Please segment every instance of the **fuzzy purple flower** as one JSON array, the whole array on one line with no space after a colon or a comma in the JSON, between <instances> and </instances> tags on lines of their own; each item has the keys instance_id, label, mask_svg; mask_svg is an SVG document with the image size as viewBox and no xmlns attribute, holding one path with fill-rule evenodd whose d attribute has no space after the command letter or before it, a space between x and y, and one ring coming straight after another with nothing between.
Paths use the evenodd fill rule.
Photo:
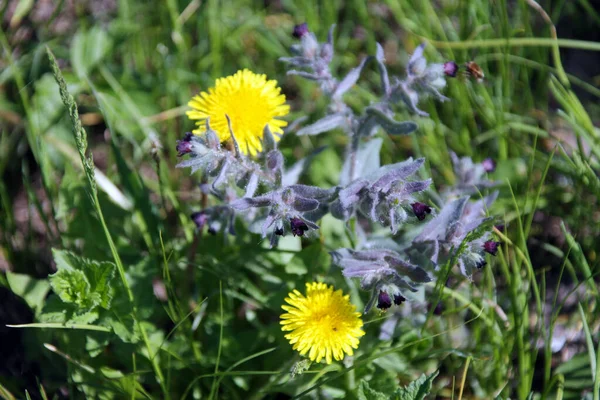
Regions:
<instances>
[{"instance_id":1,"label":"fuzzy purple flower","mask_svg":"<svg viewBox=\"0 0 600 400\"><path fill-rule=\"evenodd\" d=\"M431 213L431 207L423 203L419 202L416 202L411 204L414 213L417 218L421 221L425 219L426 215Z\"/></svg>"},{"instance_id":2,"label":"fuzzy purple flower","mask_svg":"<svg viewBox=\"0 0 600 400\"><path fill-rule=\"evenodd\" d=\"M486 241L483 245L483 247L484 251L494 256L497 254L498 248L501 243L500 242L492 241Z\"/></svg>"},{"instance_id":3,"label":"fuzzy purple flower","mask_svg":"<svg viewBox=\"0 0 600 400\"><path fill-rule=\"evenodd\" d=\"M459 68L457 63L453 61L450 61L443 64L443 69L446 76L451 77L456 77Z\"/></svg>"},{"instance_id":4,"label":"fuzzy purple flower","mask_svg":"<svg viewBox=\"0 0 600 400\"><path fill-rule=\"evenodd\" d=\"M379 291L378 299L377 304L377 308L383 311L384 311L390 308L392 304L392 301L388 293L384 291Z\"/></svg>"},{"instance_id":5,"label":"fuzzy purple flower","mask_svg":"<svg viewBox=\"0 0 600 400\"><path fill-rule=\"evenodd\" d=\"M298 218L292 218L291 217L290 222L291 231L294 236L303 236L305 231L308 231L309 229L308 225L305 222Z\"/></svg>"},{"instance_id":6,"label":"fuzzy purple flower","mask_svg":"<svg viewBox=\"0 0 600 400\"><path fill-rule=\"evenodd\" d=\"M184 139L180 140L177 140L176 149L178 153L179 158L180 157L191 152L192 150L192 139L193 135L191 132L187 132L185 135Z\"/></svg>"},{"instance_id":7,"label":"fuzzy purple flower","mask_svg":"<svg viewBox=\"0 0 600 400\"><path fill-rule=\"evenodd\" d=\"M309 33L308 27L307 23L303 23L301 24L295 25L292 35L296 38L300 39L301 38L305 35Z\"/></svg>"},{"instance_id":8,"label":"fuzzy purple flower","mask_svg":"<svg viewBox=\"0 0 600 400\"><path fill-rule=\"evenodd\" d=\"M482 165L485 171L489 173L494 172L496 168L496 162L491 158L486 158L486 159L482 161Z\"/></svg>"}]
</instances>

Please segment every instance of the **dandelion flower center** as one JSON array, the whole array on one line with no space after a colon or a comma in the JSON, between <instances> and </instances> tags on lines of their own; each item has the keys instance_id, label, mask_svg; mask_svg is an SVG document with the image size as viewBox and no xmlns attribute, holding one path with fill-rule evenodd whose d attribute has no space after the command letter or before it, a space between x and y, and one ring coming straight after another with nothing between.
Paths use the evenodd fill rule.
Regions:
<instances>
[{"instance_id":1,"label":"dandelion flower center","mask_svg":"<svg viewBox=\"0 0 600 400\"><path fill-rule=\"evenodd\" d=\"M352 355L359 343L359 337L363 336L364 332L361 328L363 324L359 312L356 312L356 307L350 303L349 295L344 296L341 290L334 291L332 286L328 287L325 283L306 283L306 297L297 290L290 292L285 300L289 305L281 306L287 313L281 315L282 331L292 331L285 336L293 346L293 350L298 350L303 356L308 354L309 360L319 362L324 358L329 365L333 359L342 360L345 354Z\"/></svg>"},{"instance_id":2,"label":"dandelion flower center","mask_svg":"<svg viewBox=\"0 0 600 400\"><path fill-rule=\"evenodd\" d=\"M285 116L289 111L289 106L285 104L285 98L275 80L267 80L266 75L260 75L244 69L228 77L217 79L214 87L195 96L188 104L193 109L187 112L188 117L193 120L198 120L195 134L200 134L204 132L205 120L210 117L211 128L216 131L221 141L227 141L231 137L225 114L231 119L232 129L242 151L246 154L255 155L262 150L262 140L264 128L268 125L275 139L279 141L279 137L283 132L282 127L286 126L288 122L275 118Z\"/></svg>"}]
</instances>

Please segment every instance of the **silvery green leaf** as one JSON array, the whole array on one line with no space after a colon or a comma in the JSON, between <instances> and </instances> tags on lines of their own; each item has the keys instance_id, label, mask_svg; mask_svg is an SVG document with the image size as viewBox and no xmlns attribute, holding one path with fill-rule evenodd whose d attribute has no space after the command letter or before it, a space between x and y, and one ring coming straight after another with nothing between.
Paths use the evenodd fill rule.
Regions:
<instances>
[{"instance_id":1,"label":"silvery green leaf","mask_svg":"<svg viewBox=\"0 0 600 400\"><path fill-rule=\"evenodd\" d=\"M308 79L318 81L328 79L328 77L324 76L319 76L319 75L303 71L293 70L289 70L288 72L287 70L287 75L295 75Z\"/></svg>"},{"instance_id":2,"label":"silvery green leaf","mask_svg":"<svg viewBox=\"0 0 600 400\"><path fill-rule=\"evenodd\" d=\"M396 121L388 116L380 110L376 108L372 107L367 107L366 111L368 115L376 118L376 122L389 134L394 135L405 135L409 134L413 132L418 128L417 124L411 121L400 122Z\"/></svg>"},{"instance_id":3,"label":"silvery green leaf","mask_svg":"<svg viewBox=\"0 0 600 400\"><path fill-rule=\"evenodd\" d=\"M428 273L424 269L420 267L407 262L397 257L393 256L387 256L383 259L388 262L390 266L394 268L402 275L406 276L416 283L424 283L429 282L432 280Z\"/></svg>"},{"instance_id":4,"label":"silvery green leaf","mask_svg":"<svg viewBox=\"0 0 600 400\"><path fill-rule=\"evenodd\" d=\"M277 145L273 134L270 129L268 124L264 126L263 133L263 152L267 153L268 152L277 148Z\"/></svg>"},{"instance_id":5,"label":"silvery green leaf","mask_svg":"<svg viewBox=\"0 0 600 400\"><path fill-rule=\"evenodd\" d=\"M369 182L362 179L355 181L339 192L338 197L341 205L344 209L348 209L360 200L359 194L362 190L368 186Z\"/></svg>"},{"instance_id":6,"label":"silvery green leaf","mask_svg":"<svg viewBox=\"0 0 600 400\"><path fill-rule=\"evenodd\" d=\"M423 117L428 117L429 114L419 109L417 105L419 101L419 94L414 90L405 82L403 82L393 91L391 96L394 101L401 100L404 102L411 111Z\"/></svg>"},{"instance_id":7,"label":"silvery green leaf","mask_svg":"<svg viewBox=\"0 0 600 400\"><path fill-rule=\"evenodd\" d=\"M376 53L375 58L377 62L379 71L381 78L381 83L383 92L386 96L390 94L391 90L390 85L387 69L385 65L385 59L384 50L382 46L378 43L376 43Z\"/></svg>"},{"instance_id":8,"label":"silvery green leaf","mask_svg":"<svg viewBox=\"0 0 600 400\"><path fill-rule=\"evenodd\" d=\"M253 207L263 207L270 206L273 201L271 195L262 195L264 196L259 196L252 198L244 198L238 199L230 203L230 207L234 209L239 211L243 211Z\"/></svg>"},{"instance_id":9,"label":"silvery green leaf","mask_svg":"<svg viewBox=\"0 0 600 400\"><path fill-rule=\"evenodd\" d=\"M300 212L307 212L315 210L318 208L320 203L317 200L305 198L304 197L296 196L293 201L292 207L297 211Z\"/></svg>"},{"instance_id":10,"label":"silvery green leaf","mask_svg":"<svg viewBox=\"0 0 600 400\"><path fill-rule=\"evenodd\" d=\"M207 118L205 122L206 130L205 135L207 147L216 150L220 147L220 141L215 131L211 129L209 121L210 121L210 118Z\"/></svg>"},{"instance_id":11,"label":"silvery green leaf","mask_svg":"<svg viewBox=\"0 0 600 400\"><path fill-rule=\"evenodd\" d=\"M284 161L283 155L277 150L272 150L268 152L268 153L265 159L265 163L268 170L272 172L281 171L283 167Z\"/></svg>"},{"instance_id":12,"label":"silvery green leaf","mask_svg":"<svg viewBox=\"0 0 600 400\"><path fill-rule=\"evenodd\" d=\"M464 198L457 199L445 205L436 217L429 221L425 226L422 231L415 239L416 242L434 241L446 240L448 236L452 235L457 228L465 207L468 201L468 197L462 197Z\"/></svg>"},{"instance_id":13,"label":"silvery green leaf","mask_svg":"<svg viewBox=\"0 0 600 400\"><path fill-rule=\"evenodd\" d=\"M372 136L376 131L378 125L377 118L369 115L366 115L359 120L359 125L357 131L357 135L359 138Z\"/></svg>"},{"instance_id":14,"label":"silvery green leaf","mask_svg":"<svg viewBox=\"0 0 600 400\"><path fill-rule=\"evenodd\" d=\"M235 136L233 131L230 117L226 114L225 116L227 120L228 127L230 134L231 138L233 142L235 153L236 158L240 158L241 157L241 153L238 142Z\"/></svg>"},{"instance_id":15,"label":"silvery green leaf","mask_svg":"<svg viewBox=\"0 0 600 400\"><path fill-rule=\"evenodd\" d=\"M415 50L415 51L410 58L408 63L407 70L409 77L414 76L418 76L422 75L425 71L427 63L423 56L424 48L425 44L420 44Z\"/></svg>"},{"instance_id":16,"label":"silvery green leaf","mask_svg":"<svg viewBox=\"0 0 600 400\"><path fill-rule=\"evenodd\" d=\"M259 179L258 175L254 173L251 173L249 180L246 186L246 191L244 197L252 197L255 193L258 187Z\"/></svg>"},{"instance_id":17,"label":"silvery green leaf","mask_svg":"<svg viewBox=\"0 0 600 400\"><path fill-rule=\"evenodd\" d=\"M297 57L281 57L280 56L279 61L296 66L297 67L304 68L308 67L312 65L312 60L310 60L304 57L300 56L295 56Z\"/></svg>"},{"instance_id":18,"label":"silvery green leaf","mask_svg":"<svg viewBox=\"0 0 600 400\"><path fill-rule=\"evenodd\" d=\"M402 194L407 194L418 193L423 191L427 189L431 184L432 181L429 177L429 179L422 181L413 181L404 183L402 187Z\"/></svg>"},{"instance_id":19,"label":"silvery green leaf","mask_svg":"<svg viewBox=\"0 0 600 400\"><path fill-rule=\"evenodd\" d=\"M295 194L304 197L314 199L321 201L327 201L331 199L335 195L339 188L336 187L328 189L324 189L319 187L297 184L295 185L290 185L288 188L292 190Z\"/></svg>"},{"instance_id":20,"label":"silvery green leaf","mask_svg":"<svg viewBox=\"0 0 600 400\"><path fill-rule=\"evenodd\" d=\"M423 157L415 160L407 160L403 162L390 165L386 167L387 172L382 176L379 177L372 186L374 189L388 191L391 185L397 181L404 180L416 172L423 164L425 160Z\"/></svg>"},{"instance_id":21,"label":"silvery green leaf","mask_svg":"<svg viewBox=\"0 0 600 400\"><path fill-rule=\"evenodd\" d=\"M358 80L360 76L362 70L371 57L365 57L358 66L350 71L343 80L339 82L335 90L332 95L333 100L341 99L342 95L352 87Z\"/></svg>"},{"instance_id":22,"label":"silvery green leaf","mask_svg":"<svg viewBox=\"0 0 600 400\"><path fill-rule=\"evenodd\" d=\"M343 187L356 179L368 176L370 175L380 167L380 151L383 141L381 138L375 138L367 142L360 143L358 148L353 156L346 157L345 161L340 174L340 183ZM353 176L350 175L353 163Z\"/></svg>"},{"instance_id":23,"label":"silvery green leaf","mask_svg":"<svg viewBox=\"0 0 600 400\"><path fill-rule=\"evenodd\" d=\"M310 125L304 127L297 132L297 136L308 135L316 135L325 132L330 131L339 127L345 127L347 124L347 116L340 114L332 114L320 119L314 123Z\"/></svg>"},{"instance_id":24,"label":"silvery green leaf","mask_svg":"<svg viewBox=\"0 0 600 400\"><path fill-rule=\"evenodd\" d=\"M231 162L229 159L225 159L221 166L217 176L215 180L213 182L212 187L213 189L217 189L220 185L226 181L227 177L227 173L229 172L229 168L231 164Z\"/></svg>"}]
</instances>

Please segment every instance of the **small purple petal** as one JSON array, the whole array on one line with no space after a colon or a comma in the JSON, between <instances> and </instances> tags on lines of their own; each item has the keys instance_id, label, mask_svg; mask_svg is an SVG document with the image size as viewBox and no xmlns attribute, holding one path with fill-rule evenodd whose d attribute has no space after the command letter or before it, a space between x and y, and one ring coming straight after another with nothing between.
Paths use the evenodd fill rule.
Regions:
<instances>
[{"instance_id":1,"label":"small purple petal","mask_svg":"<svg viewBox=\"0 0 600 400\"><path fill-rule=\"evenodd\" d=\"M192 150L192 145L191 140L193 136L192 132L187 132L183 140L177 140L176 149L178 152L178 156L180 157L191 152Z\"/></svg>"},{"instance_id":2,"label":"small purple petal","mask_svg":"<svg viewBox=\"0 0 600 400\"><path fill-rule=\"evenodd\" d=\"M489 173L494 172L496 168L496 162L491 158L486 158L486 159L482 161L482 165L485 171Z\"/></svg>"},{"instance_id":3,"label":"small purple petal","mask_svg":"<svg viewBox=\"0 0 600 400\"><path fill-rule=\"evenodd\" d=\"M456 77L459 68L456 62L452 61L451 61L444 63L443 67L445 75L449 77Z\"/></svg>"},{"instance_id":4,"label":"small purple petal","mask_svg":"<svg viewBox=\"0 0 600 400\"><path fill-rule=\"evenodd\" d=\"M390 297L387 292L381 291L380 292L378 298L377 308L384 311L390 308L392 304L392 301Z\"/></svg>"},{"instance_id":5,"label":"small purple petal","mask_svg":"<svg viewBox=\"0 0 600 400\"><path fill-rule=\"evenodd\" d=\"M425 219L426 215L431 213L431 207L423 203L417 202L411 204L414 213L417 218L421 221Z\"/></svg>"},{"instance_id":6,"label":"small purple petal","mask_svg":"<svg viewBox=\"0 0 600 400\"><path fill-rule=\"evenodd\" d=\"M294 28L293 33L292 33L294 37L299 39L301 38L309 32L307 23L301 23L303 24L296 25Z\"/></svg>"},{"instance_id":7,"label":"small purple petal","mask_svg":"<svg viewBox=\"0 0 600 400\"><path fill-rule=\"evenodd\" d=\"M497 254L498 248L501 243L500 242L490 241L486 241L483 246L484 251L494 256Z\"/></svg>"},{"instance_id":8,"label":"small purple petal","mask_svg":"<svg viewBox=\"0 0 600 400\"><path fill-rule=\"evenodd\" d=\"M296 236L303 236L305 231L309 230L309 228L305 222L298 218L291 218L290 221L291 230L293 235Z\"/></svg>"}]
</instances>

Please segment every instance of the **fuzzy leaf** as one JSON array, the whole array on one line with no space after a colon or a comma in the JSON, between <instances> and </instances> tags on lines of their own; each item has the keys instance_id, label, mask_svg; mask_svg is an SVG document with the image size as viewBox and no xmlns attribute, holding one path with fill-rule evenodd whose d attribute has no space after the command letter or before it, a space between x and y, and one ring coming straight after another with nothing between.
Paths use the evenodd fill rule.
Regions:
<instances>
[{"instance_id":1,"label":"fuzzy leaf","mask_svg":"<svg viewBox=\"0 0 600 400\"><path fill-rule=\"evenodd\" d=\"M380 110L371 106L366 109L367 114L375 118L378 125L380 125L388 134L393 135L406 135L411 133L415 131L418 127L416 123L409 121L399 122L388 116Z\"/></svg>"},{"instance_id":2,"label":"fuzzy leaf","mask_svg":"<svg viewBox=\"0 0 600 400\"><path fill-rule=\"evenodd\" d=\"M374 139L360 144L354 158L354 170L352 175L350 177L352 161L352 157L347 157L342 168L340 175L340 185L344 186L349 184L356 179L362 178L370 175L378 169L380 165L380 152L383 141L381 138L374 138Z\"/></svg>"},{"instance_id":3,"label":"fuzzy leaf","mask_svg":"<svg viewBox=\"0 0 600 400\"><path fill-rule=\"evenodd\" d=\"M347 123L347 117L343 114L332 114L320 119L314 123L310 125L306 126L302 128L296 133L298 136L309 135L315 135L335 129L340 127L344 127Z\"/></svg>"},{"instance_id":4,"label":"fuzzy leaf","mask_svg":"<svg viewBox=\"0 0 600 400\"><path fill-rule=\"evenodd\" d=\"M365 57L358 66L350 71L343 80L339 82L335 90L332 95L333 100L340 100L343 94L347 91L357 82L364 67L371 57Z\"/></svg>"},{"instance_id":5,"label":"fuzzy leaf","mask_svg":"<svg viewBox=\"0 0 600 400\"><path fill-rule=\"evenodd\" d=\"M382 46L378 43L376 43L376 53L375 58L377 62L379 71L381 78L381 83L383 92L386 96L390 94L391 90L388 73L385 64L385 59L384 50Z\"/></svg>"}]
</instances>

